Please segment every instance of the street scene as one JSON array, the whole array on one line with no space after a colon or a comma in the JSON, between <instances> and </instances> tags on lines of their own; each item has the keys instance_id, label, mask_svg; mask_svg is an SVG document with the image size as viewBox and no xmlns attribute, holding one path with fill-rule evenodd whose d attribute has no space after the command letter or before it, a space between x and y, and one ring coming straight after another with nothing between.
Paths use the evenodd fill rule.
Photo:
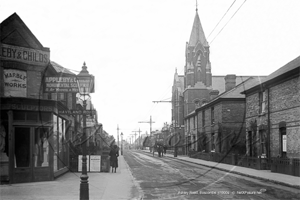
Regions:
<instances>
[{"instance_id":1,"label":"street scene","mask_svg":"<svg viewBox=\"0 0 300 200\"><path fill-rule=\"evenodd\" d=\"M300 199L300 27L300 1L218 0L143 0L87 1L75 0L31 1L12 0L1 2L0 8L0 199L16 200L51 199L107 200L198 199Z\"/></svg>"},{"instance_id":2,"label":"street scene","mask_svg":"<svg viewBox=\"0 0 300 200\"><path fill-rule=\"evenodd\" d=\"M220 170L216 168L203 166L176 159L172 156L168 155L159 158L157 154L153 157L151 153L144 151L127 151L124 156L136 181L138 182L142 190L144 199L295 199L299 198L299 189L287 187L263 180L249 178L232 173Z\"/></svg>"}]
</instances>

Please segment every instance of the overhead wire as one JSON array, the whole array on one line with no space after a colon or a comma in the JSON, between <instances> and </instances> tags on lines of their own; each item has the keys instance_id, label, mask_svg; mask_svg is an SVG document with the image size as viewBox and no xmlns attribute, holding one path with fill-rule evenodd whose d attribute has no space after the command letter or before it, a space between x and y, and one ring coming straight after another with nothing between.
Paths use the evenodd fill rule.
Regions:
<instances>
[{"instance_id":1,"label":"overhead wire","mask_svg":"<svg viewBox=\"0 0 300 200\"><path fill-rule=\"evenodd\" d=\"M208 36L208 39L212 33L213 33L216 28L220 23L228 12L232 7L236 1L236 0L233 1L233 2L222 17L211 32L210 33Z\"/></svg>"},{"instance_id":2,"label":"overhead wire","mask_svg":"<svg viewBox=\"0 0 300 200\"><path fill-rule=\"evenodd\" d=\"M244 0L244 1L240 6L231 17L227 22L218 33L213 39L210 43L211 45L213 42L216 38L222 31L227 25L235 15L237 13L247 0Z\"/></svg>"},{"instance_id":3,"label":"overhead wire","mask_svg":"<svg viewBox=\"0 0 300 200\"><path fill-rule=\"evenodd\" d=\"M157 104L153 104L155 105L152 105L148 112L148 114L149 112L151 116L151 114L158 105ZM169 93L169 90L172 86L173 83L171 83L167 88L165 91L163 95L161 95L162 97L166 95L167 93L168 91ZM172 97L168 97L170 98L167 98L161 101L163 101L169 99L173 98ZM184 69L184 67L180 72L179 74L183 73Z\"/></svg>"}]
</instances>

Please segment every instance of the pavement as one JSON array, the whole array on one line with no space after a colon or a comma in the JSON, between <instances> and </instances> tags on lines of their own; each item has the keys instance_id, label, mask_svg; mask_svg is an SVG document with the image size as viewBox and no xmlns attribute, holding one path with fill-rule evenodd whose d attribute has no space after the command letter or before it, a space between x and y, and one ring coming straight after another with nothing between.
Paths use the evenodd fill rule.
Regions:
<instances>
[{"instance_id":1,"label":"pavement","mask_svg":"<svg viewBox=\"0 0 300 200\"><path fill-rule=\"evenodd\" d=\"M226 164L215 162L207 161L195 158L191 158L185 155L179 155L175 158L173 154L166 153L168 154L164 154L164 156L186 162L197 164L208 167L213 168L231 173L232 173L249 177L274 183L279 184L290 187L294 187L295 188L300 189L300 177L283 174L271 172L271 170L259 170L243 167ZM141 150L143 151L152 154L147 150Z\"/></svg>"},{"instance_id":2,"label":"pavement","mask_svg":"<svg viewBox=\"0 0 300 200\"><path fill-rule=\"evenodd\" d=\"M33 200L37 199L42 200L54 200L59 199L68 200L79 199L80 177L81 173L75 173L69 172L52 181L27 183L4 185L0 185L0 199L14 200L18 199L29 200ZM104 172L99 173L95 172L88 173L89 179L89 200L102 200L142 199L142 195L141 190L132 175L130 169L123 156L119 156L119 166L116 173ZM188 162L205 166L221 170L228 172L275 183L300 189L300 179L299 177L276 173L274 173L269 170L258 170L242 167L208 161L192 158L182 155L175 157L171 154L165 154L164 156L175 159L182 162ZM148 150L142 150L145 152L151 154Z\"/></svg>"},{"instance_id":3,"label":"pavement","mask_svg":"<svg viewBox=\"0 0 300 200\"><path fill-rule=\"evenodd\" d=\"M80 185L80 177L81 173L75 173L69 172L52 181L26 183L6 185L0 185L0 199L13 200L19 199L28 200L33 200L37 199L42 200L58 200L56 199L68 200L79 199L80 191L79 193ZM117 169L116 173L106 172L92 172L88 173L89 179L89 200L105 200L140 199L141 195L139 192L138 186L134 181L128 165L124 159L120 154L119 159L119 166Z\"/></svg>"}]
</instances>

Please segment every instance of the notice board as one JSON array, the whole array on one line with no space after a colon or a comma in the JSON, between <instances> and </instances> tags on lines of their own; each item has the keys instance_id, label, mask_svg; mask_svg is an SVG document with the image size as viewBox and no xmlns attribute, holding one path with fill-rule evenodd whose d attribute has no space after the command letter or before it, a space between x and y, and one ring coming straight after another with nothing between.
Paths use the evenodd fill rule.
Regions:
<instances>
[{"instance_id":1,"label":"notice board","mask_svg":"<svg viewBox=\"0 0 300 200\"><path fill-rule=\"evenodd\" d=\"M90 155L90 165L89 163L90 168L90 172L100 172L100 168L101 156L99 155Z\"/></svg>"}]
</instances>

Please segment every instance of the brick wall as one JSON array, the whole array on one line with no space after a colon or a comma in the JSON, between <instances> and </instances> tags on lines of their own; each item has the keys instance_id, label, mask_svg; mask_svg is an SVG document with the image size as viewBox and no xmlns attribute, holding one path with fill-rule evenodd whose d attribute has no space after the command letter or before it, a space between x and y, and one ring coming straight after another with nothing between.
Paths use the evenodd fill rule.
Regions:
<instances>
[{"instance_id":1,"label":"brick wall","mask_svg":"<svg viewBox=\"0 0 300 200\"><path fill-rule=\"evenodd\" d=\"M275 86L270 88L270 106L271 138L271 146L270 144L271 152L271 156L275 157L280 154L279 127L279 122L286 122L287 148L287 157L292 158L300 158L300 79L299 77L291 79Z\"/></svg>"},{"instance_id":2,"label":"brick wall","mask_svg":"<svg viewBox=\"0 0 300 200\"><path fill-rule=\"evenodd\" d=\"M193 103L195 99L199 99L200 101L204 98L208 100L209 100L209 90L207 89L196 89L192 88L190 89L186 89L184 92L184 100L187 101L184 105L184 116L185 116L190 113L196 108L194 103L193 105Z\"/></svg>"},{"instance_id":3,"label":"brick wall","mask_svg":"<svg viewBox=\"0 0 300 200\"><path fill-rule=\"evenodd\" d=\"M265 125L266 131L269 132L268 121L268 94L269 92L270 104L270 157L277 157L280 153L280 143L279 122L286 122L287 146L287 156L290 158L300 158L300 99L300 81L298 77L277 84L265 90L266 94L266 111L263 115L259 113L259 93L257 92L246 97L246 125L247 131L253 131L250 124L256 122L257 129L256 134L257 138L253 142L259 153L260 150L259 139L259 127ZM247 134L246 138L248 143L249 138Z\"/></svg>"}]
</instances>

